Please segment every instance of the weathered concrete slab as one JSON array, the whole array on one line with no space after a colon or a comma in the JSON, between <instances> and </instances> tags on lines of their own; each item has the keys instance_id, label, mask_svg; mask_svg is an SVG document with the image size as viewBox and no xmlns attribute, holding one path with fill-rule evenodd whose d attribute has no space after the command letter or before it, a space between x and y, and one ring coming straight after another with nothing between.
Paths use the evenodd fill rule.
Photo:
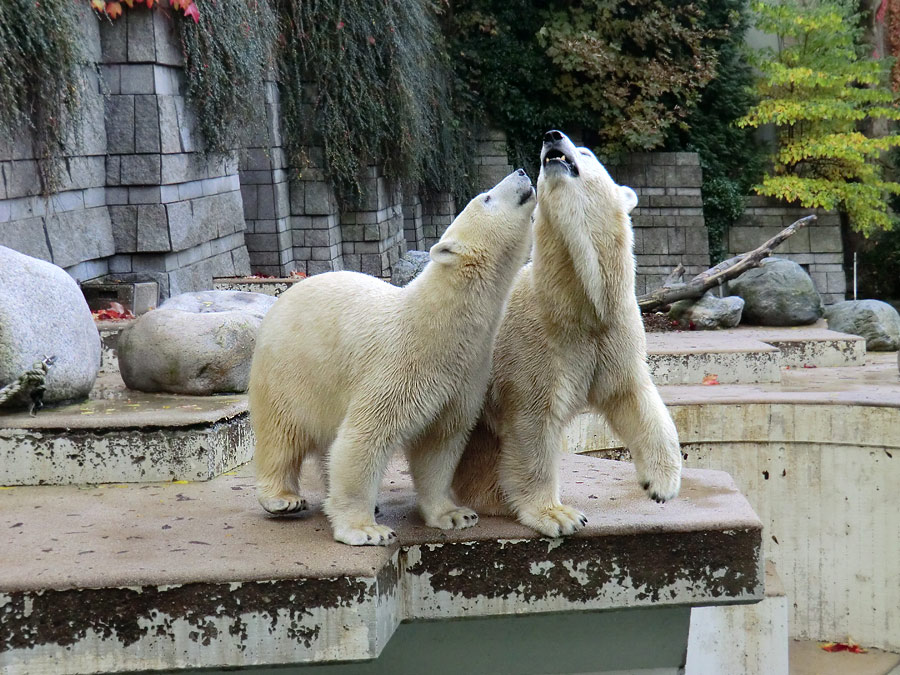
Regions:
<instances>
[{"instance_id":1,"label":"weathered concrete slab","mask_svg":"<svg viewBox=\"0 0 900 675\"><path fill-rule=\"evenodd\" d=\"M865 339L859 336L828 330L827 322L823 319L812 325L795 327L742 327L720 331L726 339L739 336L762 341L779 349L781 368L864 366L866 357Z\"/></svg>"},{"instance_id":2,"label":"weathered concrete slab","mask_svg":"<svg viewBox=\"0 0 900 675\"><path fill-rule=\"evenodd\" d=\"M303 279L303 277L260 278L256 277L218 277L213 279L214 285L214 290L226 290L252 292L278 296Z\"/></svg>"},{"instance_id":3,"label":"weathered concrete slab","mask_svg":"<svg viewBox=\"0 0 900 675\"><path fill-rule=\"evenodd\" d=\"M759 601L763 596L761 523L726 473L686 470L681 497L663 506L648 500L635 482L632 465L566 455L562 473L564 500L588 514L588 526L571 539L545 539L507 518L484 518L475 528L449 533L425 527L415 510L409 480L399 462L390 469L380 497L381 521L397 529L399 544L386 548L352 548L335 543L319 506L321 494L308 492L313 512L281 519L267 518L257 504L249 474L226 475L205 483L140 485L83 489L75 487L16 488L0 491L0 661L9 675L235 666L363 660L377 657L401 620L499 616L606 609L724 604Z\"/></svg>"},{"instance_id":4,"label":"weathered concrete slab","mask_svg":"<svg viewBox=\"0 0 900 675\"><path fill-rule=\"evenodd\" d=\"M43 410L33 418L26 413L0 413L0 485L43 485L173 480L206 480L247 462L252 457L253 441L245 396L197 397L139 393L100 381L92 394L99 397L84 402Z\"/></svg>"},{"instance_id":5,"label":"weathered concrete slab","mask_svg":"<svg viewBox=\"0 0 900 675\"><path fill-rule=\"evenodd\" d=\"M658 386L681 384L700 384L707 375L716 375L720 383L764 383L781 381L779 349L756 339L735 335L724 336L718 331L694 332L651 333L647 335L648 361L654 381Z\"/></svg>"}]
</instances>

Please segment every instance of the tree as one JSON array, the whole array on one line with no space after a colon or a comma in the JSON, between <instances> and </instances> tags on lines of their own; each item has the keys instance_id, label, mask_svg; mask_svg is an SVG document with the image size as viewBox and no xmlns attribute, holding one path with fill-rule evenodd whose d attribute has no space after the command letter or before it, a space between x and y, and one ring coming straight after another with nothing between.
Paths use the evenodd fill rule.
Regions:
<instances>
[{"instance_id":1,"label":"tree","mask_svg":"<svg viewBox=\"0 0 900 675\"><path fill-rule=\"evenodd\" d=\"M779 50L763 49L756 53L755 65L762 74L756 86L760 101L737 124L752 127L775 124L778 144L773 159L773 169L755 189L757 193L799 203L803 206L837 209L846 215L851 226L865 235L893 226L887 198L892 194L900 194L900 183L884 180L880 158L887 150L900 145L900 134L891 134L876 138L867 137L858 128L874 119L899 120L900 114L894 93L884 85L889 65L883 60L866 57L853 4L840 0L783 0L776 2L756 2L757 28L778 38Z\"/></svg>"}]
</instances>

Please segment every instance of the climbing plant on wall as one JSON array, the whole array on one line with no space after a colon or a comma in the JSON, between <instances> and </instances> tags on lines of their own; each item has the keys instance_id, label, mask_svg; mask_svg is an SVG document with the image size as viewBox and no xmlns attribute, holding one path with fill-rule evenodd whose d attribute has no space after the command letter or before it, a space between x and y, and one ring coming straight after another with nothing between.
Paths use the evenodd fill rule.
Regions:
<instances>
[{"instance_id":1,"label":"climbing plant on wall","mask_svg":"<svg viewBox=\"0 0 900 675\"><path fill-rule=\"evenodd\" d=\"M890 194L900 194L900 183L884 179L881 158L885 152L900 145L900 133L871 139L858 130L861 123L874 119L900 120L900 113L894 93L885 85L889 68L887 62L869 57L863 47L853 5L839 0L786 0L754 4L759 30L778 36L780 50L761 49L755 60L761 76L756 87L760 100L739 122L742 126L776 125L778 139L772 170L755 189L760 194L777 197L809 207L837 208L846 215L852 228L866 234L893 226L888 200Z\"/></svg>"},{"instance_id":2,"label":"climbing plant on wall","mask_svg":"<svg viewBox=\"0 0 900 675\"><path fill-rule=\"evenodd\" d=\"M0 143L21 137L26 128L32 139L44 191L51 192L58 183L60 168L57 161L63 154L77 118L79 95L83 88L82 69L85 59L79 39L78 16L73 10L71 0L3 0L0 4Z\"/></svg>"},{"instance_id":3,"label":"climbing plant on wall","mask_svg":"<svg viewBox=\"0 0 900 675\"><path fill-rule=\"evenodd\" d=\"M360 197L359 177L369 162L383 162L387 176L414 184L421 182L459 194L467 192L472 149L465 126L453 108L454 87L433 5L426 0L372 3L367 0L278 0L284 42L280 51L283 125L294 167L302 171L311 159L324 163L323 169L333 182L342 201ZM305 156L308 146L320 146L325 154L321 159Z\"/></svg>"}]
</instances>

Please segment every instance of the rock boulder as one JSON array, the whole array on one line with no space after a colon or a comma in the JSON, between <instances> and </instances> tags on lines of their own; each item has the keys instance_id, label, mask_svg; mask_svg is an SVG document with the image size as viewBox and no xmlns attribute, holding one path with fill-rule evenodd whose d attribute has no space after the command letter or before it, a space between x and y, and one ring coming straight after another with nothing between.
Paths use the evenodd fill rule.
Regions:
<instances>
[{"instance_id":1,"label":"rock boulder","mask_svg":"<svg viewBox=\"0 0 900 675\"><path fill-rule=\"evenodd\" d=\"M679 301L673 304L669 313L670 318L682 325L687 325L700 330L712 330L720 328L731 328L739 325L745 300L736 296L731 296L722 298L710 291L705 294L698 300L687 299Z\"/></svg>"},{"instance_id":2,"label":"rock boulder","mask_svg":"<svg viewBox=\"0 0 900 675\"><path fill-rule=\"evenodd\" d=\"M729 282L729 290L733 294L741 297L745 303L742 316L743 323L768 326L791 326L812 324L823 316L822 301L809 276L800 265L792 261L776 258L765 258L759 268L751 269Z\"/></svg>"},{"instance_id":3,"label":"rock boulder","mask_svg":"<svg viewBox=\"0 0 900 675\"><path fill-rule=\"evenodd\" d=\"M900 314L889 304L875 300L843 301L830 306L824 311L830 330L861 336L866 339L866 350L871 351L892 351L900 349Z\"/></svg>"},{"instance_id":4,"label":"rock boulder","mask_svg":"<svg viewBox=\"0 0 900 675\"><path fill-rule=\"evenodd\" d=\"M390 282L396 286L404 286L421 273L430 260L430 254L426 251L411 250L404 254L393 267Z\"/></svg>"},{"instance_id":5,"label":"rock boulder","mask_svg":"<svg viewBox=\"0 0 900 675\"><path fill-rule=\"evenodd\" d=\"M0 245L0 387L13 381L45 356L55 356L56 360L47 375L44 402L54 402L84 398L90 392L100 367L100 337L85 299L77 283L61 268L48 262L27 256Z\"/></svg>"},{"instance_id":6,"label":"rock boulder","mask_svg":"<svg viewBox=\"0 0 900 675\"><path fill-rule=\"evenodd\" d=\"M264 315L276 300L274 296L236 291L206 291L176 296L139 318L121 333L117 350L120 370L124 382L130 388L143 391L201 395L246 391L257 331Z\"/></svg>"}]
</instances>

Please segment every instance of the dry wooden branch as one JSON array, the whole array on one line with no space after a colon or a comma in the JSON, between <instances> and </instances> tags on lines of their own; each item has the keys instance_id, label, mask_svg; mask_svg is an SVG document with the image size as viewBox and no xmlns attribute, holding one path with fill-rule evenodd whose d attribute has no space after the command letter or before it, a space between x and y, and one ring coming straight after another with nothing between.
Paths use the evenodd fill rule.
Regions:
<instances>
[{"instance_id":1,"label":"dry wooden branch","mask_svg":"<svg viewBox=\"0 0 900 675\"><path fill-rule=\"evenodd\" d=\"M678 266L672 272L661 287L638 297L638 303L642 312L648 312L683 299L701 297L706 291L755 267L759 266L762 260L770 255L772 250L803 227L816 220L816 215L810 215L796 221L757 248L724 261L696 276L685 284L669 285L677 278Z\"/></svg>"}]
</instances>

